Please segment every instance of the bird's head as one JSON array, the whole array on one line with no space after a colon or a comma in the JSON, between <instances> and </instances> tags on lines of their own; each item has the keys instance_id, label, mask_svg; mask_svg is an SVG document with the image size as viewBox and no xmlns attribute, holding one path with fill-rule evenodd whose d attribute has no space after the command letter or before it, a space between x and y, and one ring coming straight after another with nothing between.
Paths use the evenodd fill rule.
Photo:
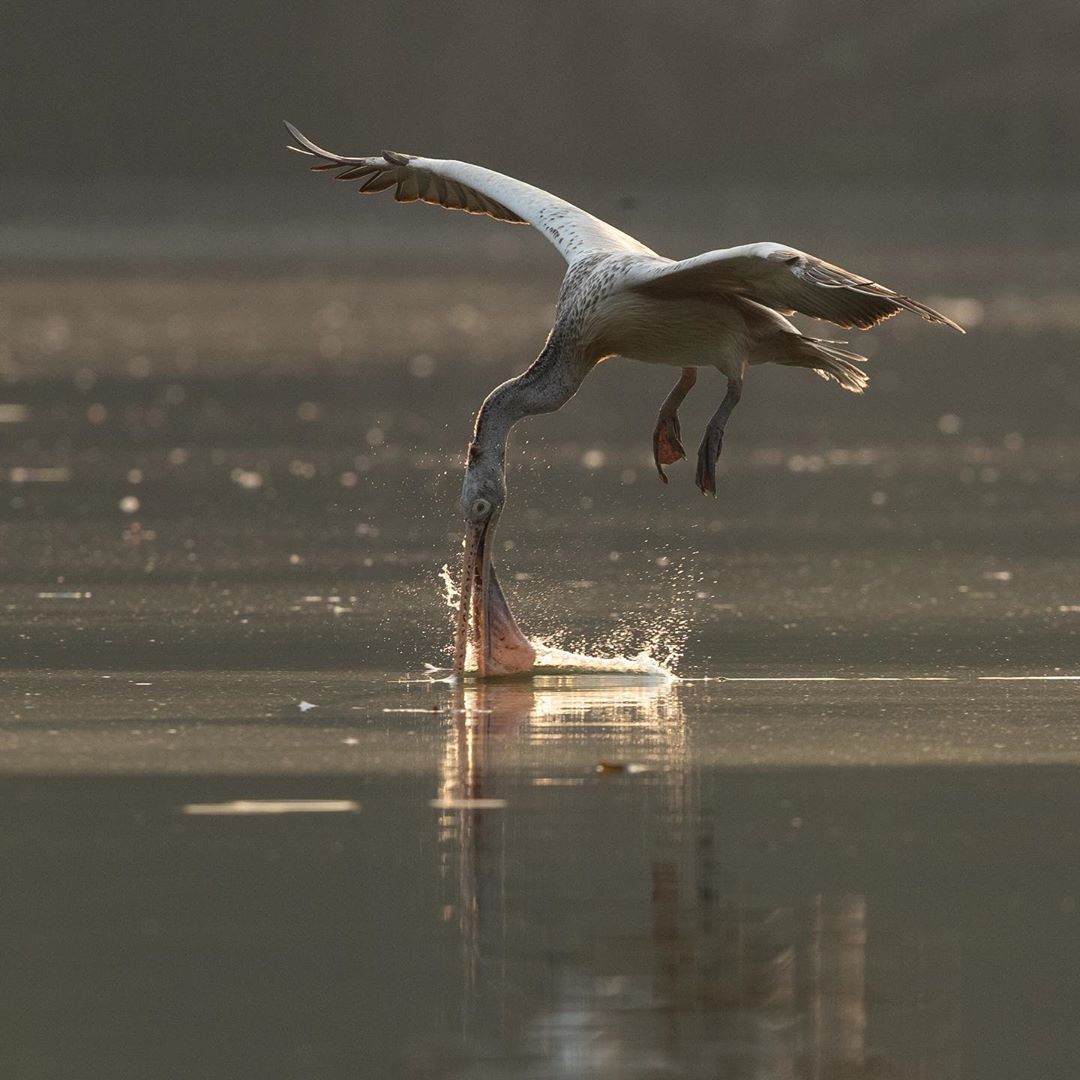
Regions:
<instances>
[{"instance_id":1,"label":"bird's head","mask_svg":"<svg viewBox=\"0 0 1080 1080\"><path fill-rule=\"evenodd\" d=\"M497 520L505 501L506 491L501 462L489 461L473 447L470 452L462 489L461 508L466 525L470 530L486 528Z\"/></svg>"},{"instance_id":2,"label":"bird's head","mask_svg":"<svg viewBox=\"0 0 1080 1080\"><path fill-rule=\"evenodd\" d=\"M499 586L492 562L492 551L496 526L506 495L502 461L493 456L489 459L474 446L470 451L461 497L461 508L466 526L458 613L455 636L454 669L456 674L464 674L467 652L471 649L478 675L506 674L531 669L536 652L517 626Z\"/></svg>"}]
</instances>

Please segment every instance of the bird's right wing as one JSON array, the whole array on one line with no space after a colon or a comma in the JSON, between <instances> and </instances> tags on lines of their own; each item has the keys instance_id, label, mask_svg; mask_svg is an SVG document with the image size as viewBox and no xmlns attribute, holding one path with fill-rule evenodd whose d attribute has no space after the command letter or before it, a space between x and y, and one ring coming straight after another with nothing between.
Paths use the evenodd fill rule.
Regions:
<instances>
[{"instance_id":1,"label":"bird's right wing","mask_svg":"<svg viewBox=\"0 0 1080 1080\"><path fill-rule=\"evenodd\" d=\"M655 254L632 237L562 199L516 179L482 167L458 161L432 159L389 151L373 157L345 157L325 150L306 138L292 124L285 124L297 144L289 149L320 159L311 171L341 170L335 178L344 181L362 181L359 191L369 194L395 187L395 199L400 202L420 201L517 224L529 224L545 235L570 264L590 255L616 253Z\"/></svg>"},{"instance_id":2,"label":"bird's right wing","mask_svg":"<svg viewBox=\"0 0 1080 1080\"><path fill-rule=\"evenodd\" d=\"M797 312L847 328L867 329L906 310L929 322L943 324L964 333L963 329L948 317L917 300L789 246L773 243L760 243L713 251L680 262L644 263L637 268L638 279L631 284L636 291L659 298L682 298L691 296L710 300L739 295L788 314Z\"/></svg>"}]
</instances>

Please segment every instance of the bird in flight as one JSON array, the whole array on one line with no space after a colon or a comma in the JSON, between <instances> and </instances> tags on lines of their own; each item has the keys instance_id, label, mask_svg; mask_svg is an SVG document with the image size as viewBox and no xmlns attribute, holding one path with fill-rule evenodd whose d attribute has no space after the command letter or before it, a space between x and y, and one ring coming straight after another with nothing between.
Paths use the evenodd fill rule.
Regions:
<instances>
[{"instance_id":1,"label":"bird in flight","mask_svg":"<svg viewBox=\"0 0 1080 1080\"><path fill-rule=\"evenodd\" d=\"M704 495L716 494L716 467L727 422L740 399L747 366L768 363L807 369L849 391L860 394L870 380L859 364L866 358L840 347L846 343L805 335L785 317L797 312L844 328L865 330L904 311L963 332L957 323L919 301L782 243L764 242L711 251L679 262L657 254L639 241L567 201L524 182L477 165L389 151L369 157L346 157L323 149L286 123L295 144L288 148L318 160L311 171L336 173L335 180L358 182L362 194L393 190L397 202L419 201L538 229L565 258L568 268L558 296L552 329L540 354L524 372L493 389L480 407L468 453L461 500L466 532L454 651L454 672L461 676L469 666L481 677L525 672L532 669L535 651L514 620L498 582L491 555L495 529L505 501L505 451L511 428L524 417L555 411L567 403L596 364L615 355L681 368L679 379L660 407L653 433L654 460L661 480L668 482L663 468L685 457L677 411L696 380L698 367L715 367L726 380L726 393L706 428L697 456L695 483Z\"/></svg>"}]
</instances>

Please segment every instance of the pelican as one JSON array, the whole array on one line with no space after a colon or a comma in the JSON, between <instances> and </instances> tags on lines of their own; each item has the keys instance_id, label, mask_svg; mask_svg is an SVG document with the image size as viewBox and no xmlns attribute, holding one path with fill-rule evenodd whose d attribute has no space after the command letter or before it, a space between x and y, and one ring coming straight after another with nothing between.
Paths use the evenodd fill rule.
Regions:
<instances>
[{"instance_id":1,"label":"pelican","mask_svg":"<svg viewBox=\"0 0 1080 1080\"><path fill-rule=\"evenodd\" d=\"M466 527L452 670L462 676L469 656L479 677L527 672L533 667L536 652L516 623L500 587L492 559L494 533L506 499L505 456L510 429L524 417L560 410L574 395L594 365L615 355L681 368L679 379L660 407L653 433L653 456L660 479L667 483L664 467L684 458L678 411L703 365L716 368L726 380L726 393L708 424L698 451L695 482L702 494L716 496L716 467L728 421L741 397L746 366L767 363L807 369L851 392L860 394L868 383L863 356L840 347L846 342L806 336L785 317L797 312L848 329L866 330L904 311L963 332L957 323L923 303L783 243L763 242L712 251L682 261L663 257L632 237L565 200L519 180L473 164L390 151L367 157L347 157L322 149L286 121L295 152L316 158L312 172L335 172L338 181L360 181L359 190L367 195L394 188L397 202L420 201L537 229L554 245L569 265L558 296L553 326L541 353L523 373L494 388L481 404L469 448L460 504Z\"/></svg>"}]
</instances>

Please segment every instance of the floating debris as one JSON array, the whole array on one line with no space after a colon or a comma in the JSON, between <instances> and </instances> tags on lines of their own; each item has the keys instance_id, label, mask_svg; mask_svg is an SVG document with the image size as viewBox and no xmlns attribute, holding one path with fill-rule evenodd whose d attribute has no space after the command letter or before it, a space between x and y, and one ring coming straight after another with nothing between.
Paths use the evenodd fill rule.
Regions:
<instances>
[{"instance_id":1,"label":"floating debris","mask_svg":"<svg viewBox=\"0 0 1080 1080\"><path fill-rule=\"evenodd\" d=\"M342 813L359 812L360 804L352 800L326 800L284 799L282 800L238 800L220 803L194 803L183 806L182 813L190 815L220 816L299 813Z\"/></svg>"},{"instance_id":2,"label":"floating debris","mask_svg":"<svg viewBox=\"0 0 1080 1080\"><path fill-rule=\"evenodd\" d=\"M430 801L430 806L437 809L501 809L507 806L507 800L496 798L438 798Z\"/></svg>"},{"instance_id":3,"label":"floating debris","mask_svg":"<svg viewBox=\"0 0 1080 1080\"><path fill-rule=\"evenodd\" d=\"M318 707L316 704L303 700L298 705L301 712L304 713Z\"/></svg>"},{"instance_id":4,"label":"floating debris","mask_svg":"<svg viewBox=\"0 0 1080 1080\"><path fill-rule=\"evenodd\" d=\"M1080 681L1080 674L1064 674L1062 675L1036 675L1014 676L977 676L977 681L1037 682L1068 681Z\"/></svg>"},{"instance_id":5,"label":"floating debris","mask_svg":"<svg viewBox=\"0 0 1080 1080\"><path fill-rule=\"evenodd\" d=\"M634 763L625 763L605 761L601 761L596 767L596 773L604 775L639 774L649 771L646 765Z\"/></svg>"}]
</instances>

